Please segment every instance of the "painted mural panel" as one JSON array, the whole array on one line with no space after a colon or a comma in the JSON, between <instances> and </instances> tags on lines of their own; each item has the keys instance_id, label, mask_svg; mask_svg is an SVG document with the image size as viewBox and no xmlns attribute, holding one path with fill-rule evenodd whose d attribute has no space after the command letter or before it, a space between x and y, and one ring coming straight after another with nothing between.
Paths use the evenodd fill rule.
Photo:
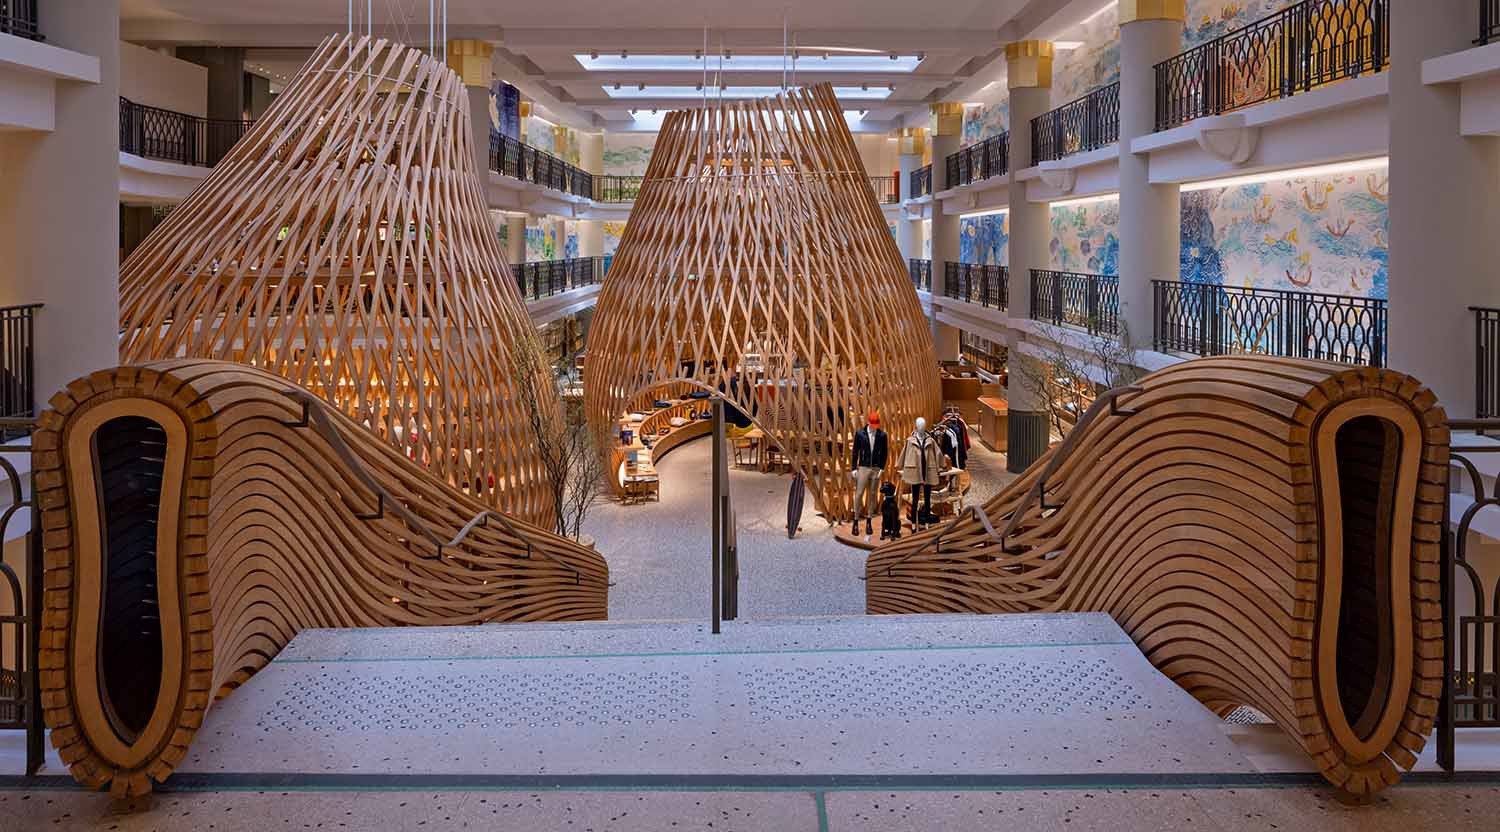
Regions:
<instances>
[{"instance_id":1,"label":"painted mural panel","mask_svg":"<svg viewBox=\"0 0 1500 832\"><path fill-rule=\"evenodd\" d=\"M1007 130L1009 123L1009 102L1007 97L993 103L965 105L962 126L962 145L966 146L975 144Z\"/></svg>"},{"instance_id":2,"label":"painted mural panel","mask_svg":"<svg viewBox=\"0 0 1500 832\"><path fill-rule=\"evenodd\" d=\"M1269 289L1294 290L1383 299L1388 297L1388 174L1385 168L1326 177L1299 178L1188 193L1183 196L1181 273L1184 281Z\"/></svg>"},{"instance_id":3,"label":"painted mural panel","mask_svg":"<svg viewBox=\"0 0 1500 832\"><path fill-rule=\"evenodd\" d=\"M1118 199L1070 206L1053 207L1051 211L1052 239L1049 246L1052 267L1058 270L1110 275L1118 275L1119 227L1119 204Z\"/></svg>"},{"instance_id":4,"label":"painted mural panel","mask_svg":"<svg viewBox=\"0 0 1500 832\"><path fill-rule=\"evenodd\" d=\"M615 254L625 231L626 223L613 221L603 222L603 253L611 256Z\"/></svg>"},{"instance_id":5,"label":"painted mural panel","mask_svg":"<svg viewBox=\"0 0 1500 832\"><path fill-rule=\"evenodd\" d=\"M631 176L644 176L658 135L651 133L614 133L606 132L604 140L603 161L603 174L608 175Z\"/></svg>"},{"instance_id":6,"label":"painted mural panel","mask_svg":"<svg viewBox=\"0 0 1500 832\"><path fill-rule=\"evenodd\" d=\"M1275 12L1294 4L1299 0L1187 0L1186 28L1184 34L1184 49L1192 48L1255 22Z\"/></svg>"},{"instance_id":7,"label":"painted mural panel","mask_svg":"<svg viewBox=\"0 0 1500 832\"><path fill-rule=\"evenodd\" d=\"M1078 42L1082 45L1074 49L1057 51L1054 60L1051 98L1052 106L1057 107L1075 100L1099 88L1117 82L1120 77L1120 47L1117 9L1111 8L1097 16L1072 28L1062 40Z\"/></svg>"},{"instance_id":8,"label":"painted mural panel","mask_svg":"<svg viewBox=\"0 0 1500 832\"><path fill-rule=\"evenodd\" d=\"M960 262L987 265L1003 265L1008 264L1009 212L968 217L961 217L960 222Z\"/></svg>"},{"instance_id":9,"label":"painted mural panel","mask_svg":"<svg viewBox=\"0 0 1500 832\"><path fill-rule=\"evenodd\" d=\"M559 241L556 223L549 222L541 225L535 225L528 223L526 230L526 261L530 262L560 259L567 241Z\"/></svg>"}]
</instances>

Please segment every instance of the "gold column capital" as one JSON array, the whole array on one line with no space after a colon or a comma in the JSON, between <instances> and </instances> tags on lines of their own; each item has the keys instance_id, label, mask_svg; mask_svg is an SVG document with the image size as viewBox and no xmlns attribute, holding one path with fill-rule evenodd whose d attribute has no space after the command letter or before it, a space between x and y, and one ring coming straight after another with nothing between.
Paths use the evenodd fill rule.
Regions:
<instances>
[{"instance_id":1,"label":"gold column capital","mask_svg":"<svg viewBox=\"0 0 1500 832\"><path fill-rule=\"evenodd\" d=\"M944 102L931 105L931 112L934 119L934 136L957 136L962 134L963 106L962 102Z\"/></svg>"},{"instance_id":2,"label":"gold column capital","mask_svg":"<svg viewBox=\"0 0 1500 832\"><path fill-rule=\"evenodd\" d=\"M450 69L459 75L466 86L476 86L489 87L493 78L491 63L494 50L493 44L488 41L469 39L447 41L447 63Z\"/></svg>"},{"instance_id":3,"label":"gold column capital","mask_svg":"<svg viewBox=\"0 0 1500 832\"><path fill-rule=\"evenodd\" d=\"M918 127L909 127L898 130L896 136L898 143L898 154L903 155L921 155L925 152L927 141L927 133L926 128Z\"/></svg>"},{"instance_id":4,"label":"gold column capital","mask_svg":"<svg viewBox=\"0 0 1500 832\"><path fill-rule=\"evenodd\" d=\"M1005 51L1007 62L1007 85L1009 89L1034 88L1050 88L1052 83L1052 69L1055 50L1052 42L1039 40L1023 40L1006 44Z\"/></svg>"},{"instance_id":5,"label":"gold column capital","mask_svg":"<svg viewBox=\"0 0 1500 832\"><path fill-rule=\"evenodd\" d=\"M1118 0L1118 24L1123 25L1128 23L1147 20L1164 20L1186 22L1186 0Z\"/></svg>"}]
</instances>

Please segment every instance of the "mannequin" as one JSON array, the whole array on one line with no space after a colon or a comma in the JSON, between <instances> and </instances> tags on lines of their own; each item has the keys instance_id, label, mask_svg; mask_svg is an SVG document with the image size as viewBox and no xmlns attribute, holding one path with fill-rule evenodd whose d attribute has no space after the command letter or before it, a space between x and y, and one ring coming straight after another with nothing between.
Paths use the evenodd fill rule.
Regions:
<instances>
[{"instance_id":1,"label":"mannequin","mask_svg":"<svg viewBox=\"0 0 1500 832\"><path fill-rule=\"evenodd\" d=\"M877 492L888 457L888 442L886 433L880 428L880 417L878 412L872 410L867 416L865 426L855 432L852 445L851 476L857 481L853 505L853 519L852 534L858 535L861 515L865 520L865 536L873 534L872 519L873 509L867 509L866 500L873 505L877 500Z\"/></svg>"},{"instance_id":2,"label":"mannequin","mask_svg":"<svg viewBox=\"0 0 1500 832\"><path fill-rule=\"evenodd\" d=\"M903 482L911 488L911 511L910 520L914 528L921 528L931 520L931 489L940 482L940 473L944 457L936 441L928 432L925 418L917 417L915 430L904 443L899 462L900 471ZM922 501L919 511L919 495Z\"/></svg>"}]
</instances>

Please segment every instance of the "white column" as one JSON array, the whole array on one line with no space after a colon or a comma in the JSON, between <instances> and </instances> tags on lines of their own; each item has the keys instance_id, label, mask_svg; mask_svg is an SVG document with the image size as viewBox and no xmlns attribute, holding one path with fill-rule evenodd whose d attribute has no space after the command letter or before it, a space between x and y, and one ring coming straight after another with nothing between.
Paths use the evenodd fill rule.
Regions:
<instances>
[{"instance_id":1,"label":"white column","mask_svg":"<svg viewBox=\"0 0 1500 832\"><path fill-rule=\"evenodd\" d=\"M603 175L604 133L579 133L580 162L582 169L595 176ZM579 256L585 257L603 256L603 229L601 220L580 220L578 224L579 248Z\"/></svg>"},{"instance_id":2,"label":"white column","mask_svg":"<svg viewBox=\"0 0 1500 832\"><path fill-rule=\"evenodd\" d=\"M35 322L36 404L40 406L72 380L118 364L119 306L119 158L118 154L119 38L119 0L50 0L42 6L40 24L47 44L99 58L100 84L64 83L56 85L54 130L0 134L0 282L0 304L42 303Z\"/></svg>"},{"instance_id":3,"label":"white column","mask_svg":"<svg viewBox=\"0 0 1500 832\"><path fill-rule=\"evenodd\" d=\"M904 128L898 138L898 190L899 200L903 205L912 198L911 187L911 175L923 166L922 159L926 143L925 130L921 128ZM903 207L903 213L897 218L896 233L898 247L904 259L920 259L922 255L922 220L908 218Z\"/></svg>"},{"instance_id":4,"label":"white column","mask_svg":"<svg viewBox=\"0 0 1500 832\"><path fill-rule=\"evenodd\" d=\"M490 137L492 132L489 113L491 100L493 45L486 41L474 40L449 40L446 50L448 65L462 78L468 98L472 146L476 173L482 186L488 187Z\"/></svg>"},{"instance_id":5,"label":"white column","mask_svg":"<svg viewBox=\"0 0 1500 832\"><path fill-rule=\"evenodd\" d=\"M1148 155L1129 152L1130 140L1155 132L1155 65L1181 52L1184 14L1182 4L1164 3L1147 10L1148 4L1135 4L1131 13L1122 4L1120 24L1121 66L1119 166L1120 202L1119 240L1119 286L1121 319L1135 348L1151 347L1153 327L1152 281L1180 279L1181 195L1177 184L1150 184Z\"/></svg>"},{"instance_id":6,"label":"white column","mask_svg":"<svg viewBox=\"0 0 1500 832\"><path fill-rule=\"evenodd\" d=\"M1391 5L1389 218L1389 294L1388 365L1413 376L1435 392L1450 417L1467 419L1475 414L1476 343L1471 306L1500 306L1500 273L1493 255L1494 237L1500 225L1500 202L1494 198L1500 167L1494 138L1465 138L1459 134L1460 91L1456 85L1428 86L1421 82L1421 63L1428 58L1469 49L1476 30L1473 3L1395 3Z\"/></svg>"},{"instance_id":7,"label":"white column","mask_svg":"<svg viewBox=\"0 0 1500 832\"><path fill-rule=\"evenodd\" d=\"M1025 183L1018 178L1019 171L1031 166L1031 120L1049 110L1053 48L1050 42L1032 40L1006 44L1010 103L1009 226L1008 260L1009 274L1009 316L1022 319L1030 316L1030 270L1050 267L1051 216L1050 203L1028 201ZM1046 450L1049 437L1046 401L1030 381L1043 375L1027 365L1037 360L1022 353L1019 340L1013 337L1008 350L1007 400L1009 411L1007 427L1007 465L1009 472L1022 472Z\"/></svg>"},{"instance_id":8,"label":"white column","mask_svg":"<svg viewBox=\"0 0 1500 832\"><path fill-rule=\"evenodd\" d=\"M958 214L945 214L941 201L934 198L931 217L932 255L932 292L934 296L943 296L946 292L946 262L961 263L960 238L960 220ZM946 158L961 148L962 104L957 102L934 104L931 109L936 120L936 129L931 138L933 193L938 193L956 185L946 181ZM960 353L960 334L959 329L934 321L933 336L937 357L941 361L958 360Z\"/></svg>"},{"instance_id":9,"label":"white column","mask_svg":"<svg viewBox=\"0 0 1500 832\"><path fill-rule=\"evenodd\" d=\"M525 262L526 258L526 233L527 217L523 214L513 214L506 217L507 233L507 246L506 255L509 264L513 265Z\"/></svg>"}]
</instances>

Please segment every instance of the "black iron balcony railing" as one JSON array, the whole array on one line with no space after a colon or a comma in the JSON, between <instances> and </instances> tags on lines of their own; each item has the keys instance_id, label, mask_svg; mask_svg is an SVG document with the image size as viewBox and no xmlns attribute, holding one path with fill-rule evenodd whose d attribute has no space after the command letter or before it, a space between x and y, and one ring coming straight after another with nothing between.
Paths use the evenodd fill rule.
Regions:
<instances>
[{"instance_id":1,"label":"black iron balcony railing","mask_svg":"<svg viewBox=\"0 0 1500 832\"><path fill-rule=\"evenodd\" d=\"M899 177L893 175L889 176L870 176L869 180L878 202L885 204L894 204L899 202Z\"/></svg>"},{"instance_id":2,"label":"black iron balcony railing","mask_svg":"<svg viewBox=\"0 0 1500 832\"><path fill-rule=\"evenodd\" d=\"M1080 327L1092 334L1118 334L1119 281L1117 276L1032 269L1031 274L1031 301L1030 318L1037 320Z\"/></svg>"},{"instance_id":3,"label":"black iron balcony railing","mask_svg":"<svg viewBox=\"0 0 1500 832\"><path fill-rule=\"evenodd\" d=\"M188 165L212 167L217 164L253 125L254 121L209 119L136 103L122 97L120 101L120 150L137 156Z\"/></svg>"},{"instance_id":4,"label":"black iron balcony railing","mask_svg":"<svg viewBox=\"0 0 1500 832\"><path fill-rule=\"evenodd\" d=\"M1220 285L1153 280L1154 311L1153 342L1155 350L1183 352L1202 356L1249 353L1322 360L1379 367L1386 363L1387 301L1308 292L1224 287Z\"/></svg>"},{"instance_id":5,"label":"black iron balcony railing","mask_svg":"<svg viewBox=\"0 0 1500 832\"><path fill-rule=\"evenodd\" d=\"M1480 10L1480 35L1474 42L1479 45L1484 45L1500 39L1500 0L1479 0Z\"/></svg>"},{"instance_id":6,"label":"black iron balcony railing","mask_svg":"<svg viewBox=\"0 0 1500 832\"><path fill-rule=\"evenodd\" d=\"M1009 159L1009 136L1007 131L970 146L946 157L946 183L949 188L966 185L1008 173Z\"/></svg>"},{"instance_id":7,"label":"black iron balcony railing","mask_svg":"<svg viewBox=\"0 0 1500 832\"><path fill-rule=\"evenodd\" d=\"M598 175L593 177L593 192L592 197L596 202L617 203L633 202L638 198L643 176L633 175Z\"/></svg>"},{"instance_id":8,"label":"black iron balcony railing","mask_svg":"<svg viewBox=\"0 0 1500 832\"><path fill-rule=\"evenodd\" d=\"M1476 418L1483 419L1500 417L1500 308L1470 307L1475 314L1476 336Z\"/></svg>"},{"instance_id":9,"label":"black iron balcony railing","mask_svg":"<svg viewBox=\"0 0 1500 832\"><path fill-rule=\"evenodd\" d=\"M41 308L40 303L22 306L0 307L0 418L23 419L32 417L35 401L34 319L36 310ZM5 431L0 429L0 438L5 438Z\"/></svg>"},{"instance_id":10,"label":"black iron balcony railing","mask_svg":"<svg viewBox=\"0 0 1500 832\"><path fill-rule=\"evenodd\" d=\"M532 147L508 136L496 133L491 135L490 154L490 169L498 173L584 198L594 199L594 176L550 154Z\"/></svg>"},{"instance_id":11,"label":"black iron balcony railing","mask_svg":"<svg viewBox=\"0 0 1500 832\"><path fill-rule=\"evenodd\" d=\"M1047 161L1057 160L1073 154L1102 148L1119 140L1120 86L1117 82L1095 90L1084 96L1046 113L1032 120L1032 166Z\"/></svg>"},{"instance_id":12,"label":"black iron balcony railing","mask_svg":"<svg viewBox=\"0 0 1500 832\"><path fill-rule=\"evenodd\" d=\"M1156 65L1156 130L1164 130L1203 116L1215 115L1270 100L1284 98L1332 82L1382 70L1388 66L1390 51L1389 0L1306 0Z\"/></svg>"},{"instance_id":13,"label":"black iron balcony railing","mask_svg":"<svg viewBox=\"0 0 1500 832\"><path fill-rule=\"evenodd\" d=\"M931 291L932 281L932 261L927 259L918 259L914 258L908 260L909 268L909 273L914 286L919 291Z\"/></svg>"},{"instance_id":14,"label":"black iron balcony railing","mask_svg":"<svg viewBox=\"0 0 1500 832\"><path fill-rule=\"evenodd\" d=\"M988 265L947 262L945 266L945 293L947 297L979 305L983 307L1004 310L1008 308L1008 268L1000 265Z\"/></svg>"},{"instance_id":15,"label":"black iron balcony railing","mask_svg":"<svg viewBox=\"0 0 1500 832\"><path fill-rule=\"evenodd\" d=\"M910 172L910 198L916 198L932 194L932 164Z\"/></svg>"},{"instance_id":16,"label":"black iron balcony railing","mask_svg":"<svg viewBox=\"0 0 1500 832\"><path fill-rule=\"evenodd\" d=\"M523 299L536 300L602 282L613 257L606 255L546 261L532 261L519 264L512 269Z\"/></svg>"},{"instance_id":17,"label":"black iron balcony railing","mask_svg":"<svg viewBox=\"0 0 1500 832\"><path fill-rule=\"evenodd\" d=\"M0 0L0 33L35 40L42 40L38 25L37 0Z\"/></svg>"}]
</instances>

